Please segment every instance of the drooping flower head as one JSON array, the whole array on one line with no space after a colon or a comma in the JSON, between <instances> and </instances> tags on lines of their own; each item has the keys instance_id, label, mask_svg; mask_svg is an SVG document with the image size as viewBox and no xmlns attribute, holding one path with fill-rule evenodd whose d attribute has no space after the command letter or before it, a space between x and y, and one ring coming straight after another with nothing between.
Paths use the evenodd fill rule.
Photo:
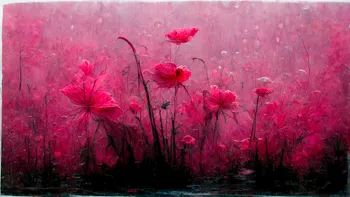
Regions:
<instances>
[{"instance_id":1,"label":"drooping flower head","mask_svg":"<svg viewBox=\"0 0 350 197\"><path fill-rule=\"evenodd\" d=\"M89 115L93 115L94 118L107 118L111 120L116 120L120 116L121 112L120 108L112 97L108 92L103 89L102 84L105 72L100 73L96 78L93 74L94 66L87 61L84 61L82 65L79 66L80 72L76 75L76 79L72 83L60 90L63 94L69 98L72 103L78 106L79 114L80 115L79 119L85 118Z\"/></svg>"},{"instance_id":2,"label":"drooping flower head","mask_svg":"<svg viewBox=\"0 0 350 197\"><path fill-rule=\"evenodd\" d=\"M181 141L182 142L187 145L191 145L195 143L195 139L191 136L190 135L186 135L186 137L185 135Z\"/></svg>"},{"instance_id":3,"label":"drooping flower head","mask_svg":"<svg viewBox=\"0 0 350 197\"><path fill-rule=\"evenodd\" d=\"M181 66L176 66L176 64L169 62L167 63L163 63L159 64L154 67L153 80L160 86L158 87L166 88L170 88L183 83L188 80L191 75L191 71L186 68L187 67Z\"/></svg>"},{"instance_id":4,"label":"drooping flower head","mask_svg":"<svg viewBox=\"0 0 350 197\"><path fill-rule=\"evenodd\" d=\"M262 97L264 97L268 95L274 91L272 89L264 88L257 88L253 91L259 96Z\"/></svg>"},{"instance_id":5,"label":"drooping flower head","mask_svg":"<svg viewBox=\"0 0 350 197\"><path fill-rule=\"evenodd\" d=\"M169 40L169 41L174 43L178 45L189 42L195 35L198 31L200 29L196 28L186 28L182 29L175 29L173 30L169 33L165 35Z\"/></svg>"},{"instance_id":6,"label":"drooping flower head","mask_svg":"<svg viewBox=\"0 0 350 197\"><path fill-rule=\"evenodd\" d=\"M207 101L209 110L214 111L227 110L231 110L235 108L236 108L237 104L235 101L237 97L234 92L228 91L230 90L225 90L219 89L216 85L212 85L211 87L210 94L207 98Z\"/></svg>"}]
</instances>

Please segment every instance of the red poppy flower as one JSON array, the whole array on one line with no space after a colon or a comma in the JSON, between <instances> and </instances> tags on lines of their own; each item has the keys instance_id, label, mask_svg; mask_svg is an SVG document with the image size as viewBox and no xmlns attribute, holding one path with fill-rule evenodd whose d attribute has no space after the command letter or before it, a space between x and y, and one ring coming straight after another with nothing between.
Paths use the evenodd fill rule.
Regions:
<instances>
[{"instance_id":1,"label":"red poppy flower","mask_svg":"<svg viewBox=\"0 0 350 197\"><path fill-rule=\"evenodd\" d=\"M192 28L188 29L187 28L183 29L175 29L173 30L169 33L165 35L169 40L169 41L174 43L178 45L189 42L195 35L198 31L200 29L196 28Z\"/></svg>"},{"instance_id":2,"label":"red poppy flower","mask_svg":"<svg viewBox=\"0 0 350 197\"><path fill-rule=\"evenodd\" d=\"M207 101L209 110L213 111L226 110L231 110L235 108L236 108L237 104L235 101L237 97L234 93L228 90L224 91L220 89L215 85L214 85L212 86L211 87L210 94L207 98Z\"/></svg>"},{"instance_id":3,"label":"red poppy flower","mask_svg":"<svg viewBox=\"0 0 350 197\"><path fill-rule=\"evenodd\" d=\"M194 144L195 143L195 139L191 136L190 135L186 135L186 137L185 135L181 141L182 142L188 145Z\"/></svg>"},{"instance_id":4,"label":"red poppy flower","mask_svg":"<svg viewBox=\"0 0 350 197\"><path fill-rule=\"evenodd\" d=\"M262 97L264 97L268 95L274 91L272 89L264 88L257 88L253 91L259 96Z\"/></svg>"},{"instance_id":5,"label":"red poppy flower","mask_svg":"<svg viewBox=\"0 0 350 197\"><path fill-rule=\"evenodd\" d=\"M94 66L90 64L86 61L79 67L83 71L77 74L77 79L67 86L60 90L63 94L69 98L71 102L78 106L80 118L79 119L92 115L99 118L107 118L111 120L115 120L120 116L121 112L120 108L108 92L103 89L101 84L105 73L104 72L95 77L93 75Z\"/></svg>"},{"instance_id":6,"label":"red poppy flower","mask_svg":"<svg viewBox=\"0 0 350 197\"><path fill-rule=\"evenodd\" d=\"M164 63L156 65L154 68L153 80L160 86L158 87L169 88L181 84L186 81L188 80L191 75L191 73L186 67L180 66L176 66L176 64L170 62L168 63Z\"/></svg>"}]
</instances>

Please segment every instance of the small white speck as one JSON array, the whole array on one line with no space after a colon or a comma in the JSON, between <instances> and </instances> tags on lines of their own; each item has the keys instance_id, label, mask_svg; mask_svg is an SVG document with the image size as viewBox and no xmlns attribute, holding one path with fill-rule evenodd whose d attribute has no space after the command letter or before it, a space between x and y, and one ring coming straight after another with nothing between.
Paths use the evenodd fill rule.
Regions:
<instances>
[{"instance_id":1,"label":"small white speck","mask_svg":"<svg viewBox=\"0 0 350 197\"><path fill-rule=\"evenodd\" d=\"M221 56L226 57L228 55L227 51L223 50L222 52L221 50Z\"/></svg>"},{"instance_id":2,"label":"small white speck","mask_svg":"<svg viewBox=\"0 0 350 197\"><path fill-rule=\"evenodd\" d=\"M303 10L308 10L310 7L311 6L307 3L306 2L303 6Z\"/></svg>"},{"instance_id":3,"label":"small white speck","mask_svg":"<svg viewBox=\"0 0 350 197\"><path fill-rule=\"evenodd\" d=\"M256 40L255 43L256 46L260 46L260 41L258 40Z\"/></svg>"}]
</instances>

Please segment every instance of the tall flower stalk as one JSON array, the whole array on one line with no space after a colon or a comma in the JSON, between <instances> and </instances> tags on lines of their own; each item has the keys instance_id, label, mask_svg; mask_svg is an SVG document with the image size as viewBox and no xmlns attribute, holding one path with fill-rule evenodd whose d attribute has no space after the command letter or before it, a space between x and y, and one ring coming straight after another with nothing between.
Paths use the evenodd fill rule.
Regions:
<instances>
[{"instance_id":1,"label":"tall flower stalk","mask_svg":"<svg viewBox=\"0 0 350 197\"><path fill-rule=\"evenodd\" d=\"M141 83L145 92L147 101L147 106L148 114L149 116L152 129L153 141L154 154L158 163L162 163L164 161L163 158L159 137L156 125L156 122L152 106L149 92L148 87L143 75L141 68L141 64L136 53L136 50L132 43L126 38L124 37L119 37L117 38L123 40L131 47L136 63L138 75L138 79Z\"/></svg>"}]
</instances>

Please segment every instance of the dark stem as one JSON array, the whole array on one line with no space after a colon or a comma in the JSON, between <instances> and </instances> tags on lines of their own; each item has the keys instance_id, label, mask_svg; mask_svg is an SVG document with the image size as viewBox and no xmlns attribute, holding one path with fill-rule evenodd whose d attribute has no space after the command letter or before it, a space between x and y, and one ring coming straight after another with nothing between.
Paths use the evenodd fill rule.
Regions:
<instances>
[{"instance_id":1,"label":"dark stem","mask_svg":"<svg viewBox=\"0 0 350 197\"><path fill-rule=\"evenodd\" d=\"M161 109L159 109L160 124L162 137L162 140L163 150L164 148L163 152L166 153L165 139L164 132L164 128L163 124L162 117Z\"/></svg>"},{"instance_id":2,"label":"dark stem","mask_svg":"<svg viewBox=\"0 0 350 197\"><path fill-rule=\"evenodd\" d=\"M215 114L215 119L213 135L213 148L214 146L214 145L217 141L216 136L217 138L216 132L217 134L217 129L219 117L219 112L218 110Z\"/></svg>"},{"instance_id":3,"label":"dark stem","mask_svg":"<svg viewBox=\"0 0 350 197\"><path fill-rule=\"evenodd\" d=\"M141 121L139 117L135 116L135 117L139 123L142 133L142 134L144 137L144 139L148 148L150 147L150 146L147 136L145 132L145 130Z\"/></svg>"},{"instance_id":4,"label":"dark stem","mask_svg":"<svg viewBox=\"0 0 350 197\"><path fill-rule=\"evenodd\" d=\"M269 165L270 164L269 160L268 149L268 143L267 136L265 136L265 141L266 155L266 161L268 164Z\"/></svg>"},{"instance_id":5,"label":"dark stem","mask_svg":"<svg viewBox=\"0 0 350 197\"><path fill-rule=\"evenodd\" d=\"M253 140L255 139L256 125L256 121L258 109L258 105L260 96L258 94L256 102L256 106L254 116L252 127L252 129L250 137L250 146L252 141Z\"/></svg>"},{"instance_id":6,"label":"dark stem","mask_svg":"<svg viewBox=\"0 0 350 197\"><path fill-rule=\"evenodd\" d=\"M136 167L134 166L135 164L135 158L134 153L132 147L132 146L128 141L126 137L126 134L125 136L124 134L125 138L124 138L126 145L126 147L129 153L129 157L128 160L129 158L128 164L132 166L132 167ZM131 133L128 128L128 127L123 124L122 124L124 128L127 135L129 135L129 138L131 142L132 136L131 138Z\"/></svg>"},{"instance_id":7,"label":"dark stem","mask_svg":"<svg viewBox=\"0 0 350 197\"><path fill-rule=\"evenodd\" d=\"M207 66L204 60L200 58L194 57L192 58L193 62L194 60L198 60L202 62L206 71L206 74L207 82L210 83L209 79L208 70Z\"/></svg>"},{"instance_id":8,"label":"dark stem","mask_svg":"<svg viewBox=\"0 0 350 197\"><path fill-rule=\"evenodd\" d=\"M286 139L284 142L284 145L282 149L281 157L279 167L281 169L283 165L283 161L285 149L287 144L286 143Z\"/></svg>"},{"instance_id":9,"label":"dark stem","mask_svg":"<svg viewBox=\"0 0 350 197\"><path fill-rule=\"evenodd\" d=\"M172 136L171 134L172 142L172 161L173 165L176 165L176 143L175 139L176 133L176 125L175 127L176 119L176 112L177 98L178 86L175 86L174 101L173 106L173 110L172 127Z\"/></svg>"},{"instance_id":10,"label":"dark stem","mask_svg":"<svg viewBox=\"0 0 350 197\"><path fill-rule=\"evenodd\" d=\"M46 151L47 153L46 148L46 137L48 129L48 108L47 93L44 98L45 106L45 126L44 141L44 165L45 179L46 179L47 166Z\"/></svg>"},{"instance_id":11,"label":"dark stem","mask_svg":"<svg viewBox=\"0 0 350 197\"><path fill-rule=\"evenodd\" d=\"M309 53L306 47L305 43L303 39L301 39L303 44L304 49L307 56L307 63L309 74L309 78L311 74L310 64L310 60Z\"/></svg>"},{"instance_id":12,"label":"dark stem","mask_svg":"<svg viewBox=\"0 0 350 197\"><path fill-rule=\"evenodd\" d=\"M22 51L23 51L22 49L19 53L19 93L21 91L22 85Z\"/></svg>"},{"instance_id":13,"label":"dark stem","mask_svg":"<svg viewBox=\"0 0 350 197\"><path fill-rule=\"evenodd\" d=\"M147 105L148 112L151 124L154 144L154 153L157 159L158 164L163 162L163 158L162 154L161 149L158 132L157 130L156 123L153 110L151 103L150 96L146 81L144 79L141 68L141 64L136 54L136 51L132 43L127 39L123 37L118 37L118 39L121 39L125 41L131 48L133 52L137 67L138 75L143 86L145 93L146 93Z\"/></svg>"}]
</instances>

